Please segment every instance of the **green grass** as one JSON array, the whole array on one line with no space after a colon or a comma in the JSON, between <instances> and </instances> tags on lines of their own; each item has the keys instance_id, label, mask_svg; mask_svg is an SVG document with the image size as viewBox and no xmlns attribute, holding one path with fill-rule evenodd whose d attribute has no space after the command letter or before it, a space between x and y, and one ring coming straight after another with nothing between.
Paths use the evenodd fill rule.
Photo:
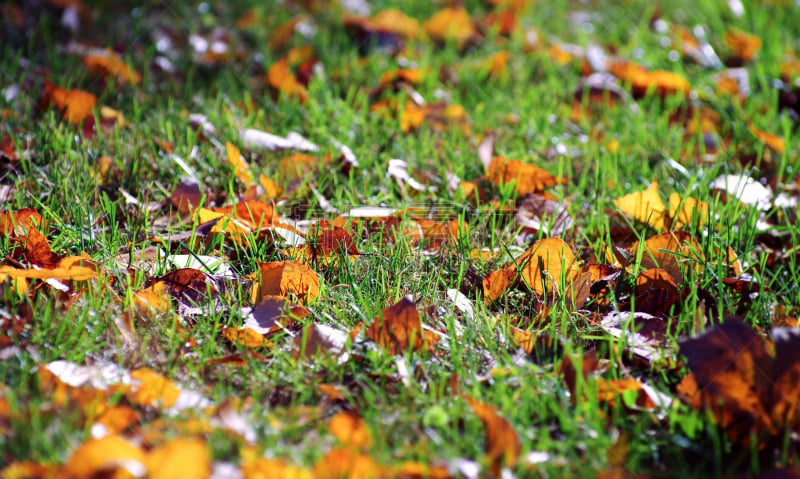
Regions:
<instances>
[{"instance_id":1,"label":"green grass","mask_svg":"<svg viewBox=\"0 0 800 479\"><path fill-rule=\"evenodd\" d=\"M476 150L484 131L495 133L497 154L531 163L567 180L567 184L547 191L566 203L574 225L563 237L584 262L604 261L603 246L613 241L616 227L632 227L633 238L650 238L656 231L617 215L613 200L658 181L663 200L674 192L709 202L711 226L685 228L698 240L705 263L679 286L686 290L679 312L668 315L674 330L665 342L677 359L677 338L694 333L695 312L708 292L720 308L714 323L731 314L768 329L777 306L796 311L800 304L794 211L770 209L774 222L768 232L756 231L757 210L719 197L708 185L720 175L746 172L779 186L792 181L798 168L796 122L779 111L777 93L770 83L798 32L795 7L745 2L748 16L734 17L723 2L700 0L665 3L663 18L672 25L703 25L712 44L722 53L725 29L733 27L759 35L765 43L756 60L746 65L752 91L744 106L714 92L714 71L685 60L674 61L648 23L654 9L649 2L608 2L592 9L591 28L571 22L569 13L585 5L537 1L519 23L546 38L581 45L598 44L649 68L680 72L722 117L731 147L711 161L697 160L681 126L669 123L669 112L684 100L651 96L612 108L597 105L593 120L569 122L572 95L580 80L580 59L560 66L543 50L523 54L523 40L516 36L500 47L491 36L465 52L423 41L414 47L411 62L430 71L415 89L430 103L443 91L466 110L472 135L428 127L403 135L398 119L369 113L370 93L382 73L403 65L378 51L360 57L357 42L346 33L336 12L315 15L316 34L307 39L295 34L290 45L311 45L326 74L312 78L307 103L274 96L264 79L267 68L284 54L267 47L270 32L302 10L259 6L261 15L254 28L234 28L250 2L223 2L204 13L197 5L91 6L91 23L82 26L77 39L100 47L124 45L123 58L143 75L140 86L104 85L85 70L78 55L63 53L68 40L53 9L25 13L26 30L5 24L0 51L0 85L19 85L21 93L9 101L0 97L0 135L10 135L23 159L13 163L2 159L0 182L13 190L1 210L36 209L51 225L45 232L56 254L89 254L106 273L75 300L43 285L21 297L5 282L0 283L2 324L25 320L22 330L6 336L21 349L0 362L0 381L11 412L0 412L0 464L23 460L61 464L92 434L82 411L57 405L40 384L36 367L61 359L85 365L107 360L129 370L148 367L218 403L240 399L258 451L284 462L312 467L337 443L325 424L339 410L356 409L375 436L368 454L382 465L415 461L436 464L462 458L481 461L484 455L484 425L449 382L456 376L460 393L490 405L514 427L523 446L517 476L582 477L609 468L609 448L624 436L629 448L624 463L628 472L670 477L751 474L794 463L795 443L785 445L772 456L733 443L708 415L676 400L669 408L638 412L597 400L598 379L636 378L671 397L685 370L632 365L590 311L575 311L565 294L543 299L529 292L507 291L495 304L485 305L480 278L511 260L507 252L520 252L513 217L487 202L476 205L446 187L448 173L469 181L485 174ZM282 135L294 130L338 158L332 139L351 147L360 165L348 175L324 165L283 196L275 211L286 215L285 205L303 205L307 220L332 219L311 187L341 212L362 205L408 206L441 205L468 224L467 234L430 256L406 236L354 235L361 257L311 265L321 278L321 293L302 324L321 323L348 332L410 294L422 309L439 309L434 328L446 334L434 353L410 351L398 358L357 338L344 365L324 356L308 361L293 357L291 336L281 332L242 366L206 365L205 360L244 350L225 341L218 330L243 323L242 307L251 306L247 276L258 270L258 263L288 258L265 238L240 245L219 235L186 250L189 243L173 244L171 252L227 258L238 277L221 295L204 294L189 322L178 310L129 318L133 293L173 267L157 257L126 273L128 254L156 244L151 239L192 230L197 225L165 204L185 174L175 157L193 170L210 206L233 204L246 188L226 162L225 141L237 144L254 173L278 179L279 161L292 152L247 151L238 136L247 127ZM45 81L98 94L98 104L121 110L128 125L86 139L56 111L37 107ZM574 403L558 369L566 356L560 351L541 360L522 354L509 338L511 324L559 338L568 358L594 352L605 361L603 371L578 385L578 400ZM157 56L154 32L170 30L176 40L195 33L208 37L217 26L226 30L243 55L215 65L196 61L188 44L169 53L178 75L151 69ZM724 288L718 278L729 276L723 261L730 247L766 292L744 299ZM417 180L427 173L443 180L437 191L408 195L386 173L390 158L405 159ZM246 441L220 429L205 436L214 460L238 463ZM501 48L511 51L506 78L490 79L476 66ZM611 309L628 305L636 274L625 272L608 296ZM747 123L784 138L786 153L767 152L747 129ZM461 288L473 303L475 320L458 314L444 292ZM422 22L443 7L429 2L417 2L400 8ZM217 131L206 139L190 127L188 113L205 114ZM320 384L338 384L348 390L345 401L330 401L315 388ZM513 207L519 200L507 185L488 198ZM473 248L498 249L503 254L487 263L469 256ZM114 160L109 178L98 182L97 161L104 155ZM188 410L163 430L166 437L180 436L179 419L204 413ZM142 408L139 428L163 416L158 410ZM525 463L527 453L544 450L550 459L534 466ZM465 5L474 19L491 10L484 1ZM130 320L135 332L133 340L121 336L117 323ZM738 158L752 152L757 167L744 171ZM4 236L0 252L11 265L12 240ZM411 371L406 385L398 379L398 360ZM604 134L600 143L585 138L595 126ZM603 147L610 139L620 142L615 153ZM158 141L169 141L175 151L166 154ZM561 147L575 155L547 153ZM373 2L374 13L390 2ZM139 202L129 205L122 190Z\"/></svg>"}]
</instances>

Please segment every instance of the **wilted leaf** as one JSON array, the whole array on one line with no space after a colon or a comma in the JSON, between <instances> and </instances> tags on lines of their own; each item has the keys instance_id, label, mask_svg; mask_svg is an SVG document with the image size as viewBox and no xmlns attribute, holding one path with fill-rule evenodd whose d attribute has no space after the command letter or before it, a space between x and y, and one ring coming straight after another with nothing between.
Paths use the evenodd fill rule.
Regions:
<instances>
[{"instance_id":1,"label":"wilted leaf","mask_svg":"<svg viewBox=\"0 0 800 479\"><path fill-rule=\"evenodd\" d=\"M253 175L249 167L242 157L241 153L237 147L230 142L226 142L227 159L229 163L234 169L234 173L238 179L247 185L253 184Z\"/></svg>"},{"instance_id":2,"label":"wilted leaf","mask_svg":"<svg viewBox=\"0 0 800 479\"><path fill-rule=\"evenodd\" d=\"M452 41L460 48L466 47L467 42L477 35L473 23L466 10L461 7L447 7L435 14L424 23L423 27L426 33L432 38L437 41L442 42Z\"/></svg>"},{"instance_id":3,"label":"wilted leaf","mask_svg":"<svg viewBox=\"0 0 800 479\"><path fill-rule=\"evenodd\" d=\"M730 29L724 34L724 41L732 51L739 63L744 63L752 61L762 46L762 42L759 37L742 31Z\"/></svg>"},{"instance_id":4,"label":"wilted leaf","mask_svg":"<svg viewBox=\"0 0 800 479\"><path fill-rule=\"evenodd\" d=\"M59 477L74 479L97 477L115 472L124 469L134 476L142 475L145 470L144 463L146 454L138 447L117 435L111 435L98 439L91 439L79 446L59 472Z\"/></svg>"},{"instance_id":5,"label":"wilted leaf","mask_svg":"<svg viewBox=\"0 0 800 479\"><path fill-rule=\"evenodd\" d=\"M521 450L521 444L516 432L507 420L499 416L495 408L470 398L464 397L483 423L486 430L485 448L486 452L486 460L490 463L491 471L495 477L499 477L502 467L514 468Z\"/></svg>"},{"instance_id":6,"label":"wilted leaf","mask_svg":"<svg viewBox=\"0 0 800 479\"><path fill-rule=\"evenodd\" d=\"M320 283L317 275L311 268L306 265L289 261L277 262L259 263L259 268L261 280L253 285L251 298L256 304L266 295L288 296L290 293L296 295L301 302L308 303L313 301L319 294Z\"/></svg>"},{"instance_id":7,"label":"wilted leaf","mask_svg":"<svg viewBox=\"0 0 800 479\"><path fill-rule=\"evenodd\" d=\"M270 66L267 73L267 81L269 85L280 93L288 97L297 99L301 102L308 100L308 93L305 87L299 82L290 68L286 58L277 61Z\"/></svg>"},{"instance_id":8,"label":"wilted leaf","mask_svg":"<svg viewBox=\"0 0 800 479\"><path fill-rule=\"evenodd\" d=\"M526 285L540 295L544 294L544 290L562 292L564 287L572 278L577 268L576 258L570 246L559 238L546 238L535 243L515 261L521 267L520 274Z\"/></svg>"},{"instance_id":9,"label":"wilted leaf","mask_svg":"<svg viewBox=\"0 0 800 479\"><path fill-rule=\"evenodd\" d=\"M675 231L654 236L644 241L643 246L644 250L642 255L641 266L646 269L661 268L675 280L676 284L681 284L686 273L693 269L696 273L702 270L704 259L700 245L694 237L683 231ZM639 246L638 242L630 247L633 255L638 250Z\"/></svg>"},{"instance_id":10,"label":"wilted leaf","mask_svg":"<svg viewBox=\"0 0 800 479\"><path fill-rule=\"evenodd\" d=\"M800 404L798 400L800 389L800 330L793 328L774 328L771 333L774 346L774 356L770 355L766 341L750 327L737 320L729 320L696 337L680 341L681 352L688 358L688 365L695 377L702 403L711 410L722 427L727 429L733 440L748 441L751 433L764 436L782 435L787 429L796 431L800 423ZM683 387L684 393L692 388Z\"/></svg>"},{"instance_id":11,"label":"wilted leaf","mask_svg":"<svg viewBox=\"0 0 800 479\"><path fill-rule=\"evenodd\" d=\"M635 220L649 225L658 231L664 229L664 216L666 212L666 207L662 201L658 191L658 187L657 180L654 179L650 186L645 190L638 192L631 193L615 200L614 204L624 213L631 216Z\"/></svg>"},{"instance_id":12,"label":"wilted leaf","mask_svg":"<svg viewBox=\"0 0 800 479\"><path fill-rule=\"evenodd\" d=\"M311 472L304 468L288 465L276 460L267 459L260 457L252 461L246 462L242 467L243 479L315 479Z\"/></svg>"},{"instance_id":13,"label":"wilted leaf","mask_svg":"<svg viewBox=\"0 0 800 479\"><path fill-rule=\"evenodd\" d=\"M412 297L406 296L397 303L383 310L380 318L376 318L369 326L365 333L366 338L373 341L389 351L391 355L402 354L410 349L416 351L432 346L439 337L434 334L427 334L422 328L419 313Z\"/></svg>"},{"instance_id":14,"label":"wilted leaf","mask_svg":"<svg viewBox=\"0 0 800 479\"><path fill-rule=\"evenodd\" d=\"M486 177L495 184L500 185L507 183L514 182L518 194L523 196L530 193L541 193L546 188L559 184L565 184L566 180L561 178L557 178L546 171L518 160L508 159L502 156L498 156L493 158L486 173Z\"/></svg>"},{"instance_id":15,"label":"wilted leaf","mask_svg":"<svg viewBox=\"0 0 800 479\"><path fill-rule=\"evenodd\" d=\"M340 479L344 478L353 479L359 478L368 479L380 477L382 467L367 455L344 449L333 449L316 464L313 470L313 477L317 479Z\"/></svg>"},{"instance_id":16,"label":"wilted leaf","mask_svg":"<svg viewBox=\"0 0 800 479\"><path fill-rule=\"evenodd\" d=\"M246 348L257 348L265 344L265 341L263 335L250 328L237 329L237 328L228 327L223 329L223 334L227 340L234 344L242 346Z\"/></svg>"},{"instance_id":17,"label":"wilted leaf","mask_svg":"<svg viewBox=\"0 0 800 479\"><path fill-rule=\"evenodd\" d=\"M177 438L150 451L145 460L147 466L148 478L155 479L167 479L179 477L187 479L203 479L208 478L211 471L211 458L204 440L187 438Z\"/></svg>"},{"instance_id":18,"label":"wilted leaf","mask_svg":"<svg viewBox=\"0 0 800 479\"><path fill-rule=\"evenodd\" d=\"M86 56L83 61L88 70L94 75L103 77L108 76L113 77L118 83L123 84L136 85L140 83L142 76L129 66L114 52L110 49L106 49L101 53L96 53Z\"/></svg>"},{"instance_id":19,"label":"wilted leaf","mask_svg":"<svg viewBox=\"0 0 800 479\"><path fill-rule=\"evenodd\" d=\"M634 96L639 97L644 97L651 89L657 94L663 96L677 94L687 94L690 90L690 85L687 79L679 74L662 70L648 71L639 65L631 62L616 62L611 65L611 72L624 83L631 85Z\"/></svg>"},{"instance_id":20,"label":"wilted leaf","mask_svg":"<svg viewBox=\"0 0 800 479\"><path fill-rule=\"evenodd\" d=\"M69 121L74 124L78 124L82 122L87 118L91 116L97 102L97 98L94 94L80 90L73 89L69 90L64 89L47 82L45 86L45 90L41 98L40 105L43 109L50 107L63 111L63 119Z\"/></svg>"},{"instance_id":21,"label":"wilted leaf","mask_svg":"<svg viewBox=\"0 0 800 479\"><path fill-rule=\"evenodd\" d=\"M669 198L669 215L671 219L671 228L681 229L691 225L697 225L697 228L702 230L708 221L709 207L707 202L688 197L681 199L680 195L676 193L672 193Z\"/></svg>"},{"instance_id":22,"label":"wilted leaf","mask_svg":"<svg viewBox=\"0 0 800 479\"><path fill-rule=\"evenodd\" d=\"M354 449L367 449L371 447L373 441L371 432L362 418L354 412L350 411L343 411L333 416L328 423L328 429L330 433L334 435L345 448Z\"/></svg>"},{"instance_id":23,"label":"wilted leaf","mask_svg":"<svg viewBox=\"0 0 800 479\"><path fill-rule=\"evenodd\" d=\"M156 406L164 408L169 408L174 405L181 393L180 389L171 381L160 374L148 368L142 368L132 371L130 374L131 378L136 382L129 392L128 397L132 403L144 406Z\"/></svg>"}]
</instances>

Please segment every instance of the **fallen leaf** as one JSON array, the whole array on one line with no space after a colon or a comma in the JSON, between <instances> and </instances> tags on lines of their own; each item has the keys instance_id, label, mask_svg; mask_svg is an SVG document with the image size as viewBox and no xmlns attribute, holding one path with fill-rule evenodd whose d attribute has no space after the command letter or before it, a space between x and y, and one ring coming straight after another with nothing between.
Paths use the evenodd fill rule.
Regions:
<instances>
[{"instance_id":1,"label":"fallen leaf","mask_svg":"<svg viewBox=\"0 0 800 479\"><path fill-rule=\"evenodd\" d=\"M526 285L541 296L546 290L550 292L562 292L566 284L570 282L577 267L576 258L571 248L562 240L558 238L548 238L535 242L515 261L520 267L520 274Z\"/></svg>"},{"instance_id":2,"label":"fallen leaf","mask_svg":"<svg viewBox=\"0 0 800 479\"><path fill-rule=\"evenodd\" d=\"M739 63L746 63L752 61L760 50L762 46L762 41L758 36L734 29L729 29L723 37L725 42L735 56Z\"/></svg>"},{"instance_id":3,"label":"fallen leaf","mask_svg":"<svg viewBox=\"0 0 800 479\"><path fill-rule=\"evenodd\" d=\"M104 77L109 76L114 78L119 84L138 85L141 80L141 75L129 66L114 52L110 49L106 49L99 53L90 54L83 58L83 62L89 72L96 76Z\"/></svg>"},{"instance_id":4,"label":"fallen leaf","mask_svg":"<svg viewBox=\"0 0 800 479\"><path fill-rule=\"evenodd\" d=\"M499 477L503 467L511 468L515 466L521 450L521 443L512 425L505 419L499 416L495 408L465 396L465 399L483 423L486 430L485 445L486 459L490 464L490 471L494 477Z\"/></svg>"},{"instance_id":5,"label":"fallen leaf","mask_svg":"<svg viewBox=\"0 0 800 479\"><path fill-rule=\"evenodd\" d=\"M381 472L382 468L372 459L368 455L349 450L336 448L332 450L327 454L317 463L313 469L313 476L317 479L340 479L344 478L353 479L371 479L381 477Z\"/></svg>"},{"instance_id":6,"label":"fallen leaf","mask_svg":"<svg viewBox=\"0 0 800 479\"><path fill-rule=\"evenodd\" d=\"M59 472L58 477L74 479L97 477L118 473L122 468L134 476L142 476L145 471L144 463L146 454L138 447L119 436L109 435L102 438L88 440L76 449Z\"/></svg>"},{"instance_id":7,"label":"fallen leaf","mask_svg":"<svg viewBox=\"0 0 800 479\"><path fill-rule=\"evenodd\" d=\"M530 193L541 193L546 188L560 184L565 184L567 180L556 177L544 170L515 159L507 159L502 156L497 156L492 159L486 174L487 178L494 183L498 185L515 182L515 188L518 194L523 196Z\"/></svg>"},{"instance_id":8,"label":"fallen leaf","mask_svg":"<svg viewBox=\"0 0 800 479\"><path fill-rule=\"evenodd\" d=\"M683 198L677 193L672 193L669 198L669 216L671 219L671 227L681 229L692 225L696 225L698 230L702 230L708 221L709 215L709 206L707 202L690 197Z\"/></svg>"},{"instance_id":9,"label":"fallen leaf","mask_svg":"<svg viewBox=\"0 0 800 479\"><path fill-rule=\"evenodd\" d=\"M353 411L343 411L333 416L328 423L328 429L330 433L336 437L343 447L354 450L370 448L373 442L371 431L361 417Z\"/></svg>"},{"instance_id":10,"label":"fallen leaf","mask_svg":"<svg viewBox=\"0 0 800 479\"><path fill-rule=\"evenodd\" d=\"M645 190L638 192L631 193L615 200L614 203L623 213L630 216L635 220L652 226L655 230L659 231L664 228L664 223L666 208L658 192L658 187L657 180L654 179L650 186Z\"/></svg>"},{"instance_id":11,"label":"fallen leaf","mask_svg":"<svg viewBox=\"0 0 800 479\"><path fill-rule=\"evenodd\" d=\"M447 7L436 13L423 24L423 28L428 35L435 40L441 42L452 41L459 48L463 48L472 39L478 34L469 15L465 9L461 7Z\"/></svg>"},{"instance_id":12,"label":"fallen leaf","mask_svg":"<svg viewBox=\"0 0 800 479\"><path fill-rule=\"evenodd\" d=\"M237 147L230 142L226 142L226 147L228 163L233 167L235 176L241 181L247 185L253 184L253 175L249 167L242 157L241 153Z\"/></svg>"},{"instance_id":13,"label":"fallen leaf","mask_svg":"<svg viewBox=\"0 0 800 479\"><path fill-rule=\"evenodd\" d=\"M681 353L686 357L697 384L696 393L700 395L701 403L711 410L720 425L727 430L733 440L747 442L752 434L762 436L781 436L788 430L796 431L800 423L800 404L797 399L800 391L800 331L796 328L774 328L771 333L775 356L770 355L768 343L749 326L738 320L728 320L698 336L679 342ZM684 393L692 389L685 385L682 389Z\"/></svg>"},{"instance_id":14,"label":"fallen leaf","mask_svg":"<svg viewBox=\"0 0 800 479\"><path fill-rule=\"evenodd\" d=\"M131 388L127 395L130 401L135 404L165 408L169 408L174 405L181 393L180 389L171 381L160 374L148 368L143 368L131 371L130 376L135 382Z\"/></svg>"},{"instance_id":15,"label":"fallen leaf","mask_svg":"<svg viewBox=\"0 0 800 479\"><path fill-rule=\"evenodd\" d=\"M273 88L281 94L287 97L297 99L301 102L305 102L308 98L308 93L306 89L297 79L290 69L288 61L284 58L277 61L270 66L267 72L267 83Z\"/></svg>"},{"instance_id":16,"label":"fallen leaf","mask_svg":"<svg viewBox=\"0 0 800 479\"><path fill-rule=\"evenodd\" d=\"M703 269L704 257L700 245L695 238L685 231L677 231L663 233L649 238L642 243L643 250L641 262L641 267L645 269L659 268L663 270L673 278L676 284L682 284L685 276L691 271L698 273ZM631 254L635 255L641 243L637 242L630 247Z\"/></svg>"},{"instance_id":17,"label":"fallen leaf","mask_svg":"<svg viewBox=\"0 0 800 479\"><path fill-rule=\"evenodd\" d=\"M389 351L391 355L402 354L409 350L417 351L433 345L439 337L434 334L426 334L422 327L416 304L411 296L406 296L397 303L384 309L380 317L375 319L365 332L366 338L378 344Z\"/></svg>"},{"instance_id":18,"label":"fallen leaf","mask_svg":"<svg viewBox=\"0 0 800 479\"><path fill-rule=\"evenodd\" d=\"M85 91L73 89L67 90L56 86L47 81L45 85L45 90L41 98L40 103L42 109L50 107L63 111L63 119L75 124L79 124L92 115L97 102L97 97L93 94Z\"/></svg>"},{"instance_id":19,"label":"fallen leaf","mask_svg":"<svg viewBox=\"0 0 800 479\"><path fill-rule=\"evenodd\" d=\"M251 296L253 303L258 303L266 295L288 296L290 293L296 295L299 301L306 303L312 302L320 294L320 282L316 273L306 265L289 261L277 262L259 263L260 281L254 283Z\"/></svg>"},{"instance_id":20,"label":"fallen leaf","mask_svg":"<svg viewBox=\"0 0 800 479\"><path fill-rule=\"evenodd\" d=\"M179 477L187 479L203 479L208 478L211 472L211 458L205 441L192 438L176 438L150 451L145 460L147 467L147 478L152 479L167 479Z\"/></svg>"}]
</instances>

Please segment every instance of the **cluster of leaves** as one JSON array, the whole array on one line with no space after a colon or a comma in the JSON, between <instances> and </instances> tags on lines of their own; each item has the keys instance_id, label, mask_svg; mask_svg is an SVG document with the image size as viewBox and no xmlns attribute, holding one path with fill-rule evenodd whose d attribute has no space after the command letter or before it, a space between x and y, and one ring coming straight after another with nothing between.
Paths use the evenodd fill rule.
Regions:
<instances>
[{"instance_id":1,"label":"cluster of leaves","mask_svg":"<svg viewBox=\"0 0 800 479\"><path fill-rule=\"evenodd\" d=\"M711 450L715 467L791 470L798 428L797 288L785 280L796 280L797 151L791 139L798 120L798 63L790 51L773 64L761 61L761 38L734 28L708 39L702 25L692 30L651 9L644 35L673 47L657 70L612 41L574 45L530 24L542 7L531 2L495 0L469 8L461 4L357 12L360 2L287 1L281 13L200 4L183 32L138 9L124 20L145 17L154 45L111 47L99 40L97 11L82 2L52 2L34 15L21 1L2 6L4 32L22 79L5 89L0 134L2 263L0 269L0 375L14 386L0 386L3 477L93 477L116 472L142 477L470 477L551 471L568 474L596 468L612 478L675 466ZM542 140L513 103L495 115L477 116L532 68L574 79L574 86L555 95L551 122L566 125L560 135ZM32 22L46 23L61 18L59 53L79 66L84 84L74 86L65 66L26 47ZM553 438L603 435L610 450L593 459L585 443L575 444L574 465L531 439L538 430ZM657 154L658 137L637 143L620 133L620 117L674 136L682 146L674 159ZM24 423L57 424L64 410L71 415L64 449L48 456L31 444L51 441L49 427L23 432ZM513 405L529 394L533 383L569 421L548 410L516 413ZM397 443L377 432L411 421L391 412L426 410ZM210 77L233 70L245 93L228 97ZM631 434L639 431L653 438L652 454L635 459ZM439 456L442 435L484 438ZM643 162L635 184L612 170L630 159ZM313 450L285 454L264 437ZM154 97L164 110L145 114L142 107ZM735 20L741 1L721 6ZM235 27L208 26L235 17ZM204 105L194 94L223 99ZM664 203L659 179L672 190Z\"/></svg>"}]
</instances>

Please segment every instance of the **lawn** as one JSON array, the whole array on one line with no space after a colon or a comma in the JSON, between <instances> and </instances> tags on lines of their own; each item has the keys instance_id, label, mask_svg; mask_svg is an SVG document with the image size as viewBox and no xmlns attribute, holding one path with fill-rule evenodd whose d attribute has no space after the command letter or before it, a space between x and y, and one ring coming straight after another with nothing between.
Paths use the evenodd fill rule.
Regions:
<instances>
[{"instance_id":1,"label":"lawn","mask_svg":"<svg viewBox=\"0 0 800 479\"><path fill-rule=\"evenodd\" d=\"M5 2L0 8L0 466L1 477L349 477L800 477L800 260L798 126L800 119L800 9L790 1L579 2L508 0L426 2L289 0L270 2L109 2L41 0Z\"/></svg>"}]
</instances>

